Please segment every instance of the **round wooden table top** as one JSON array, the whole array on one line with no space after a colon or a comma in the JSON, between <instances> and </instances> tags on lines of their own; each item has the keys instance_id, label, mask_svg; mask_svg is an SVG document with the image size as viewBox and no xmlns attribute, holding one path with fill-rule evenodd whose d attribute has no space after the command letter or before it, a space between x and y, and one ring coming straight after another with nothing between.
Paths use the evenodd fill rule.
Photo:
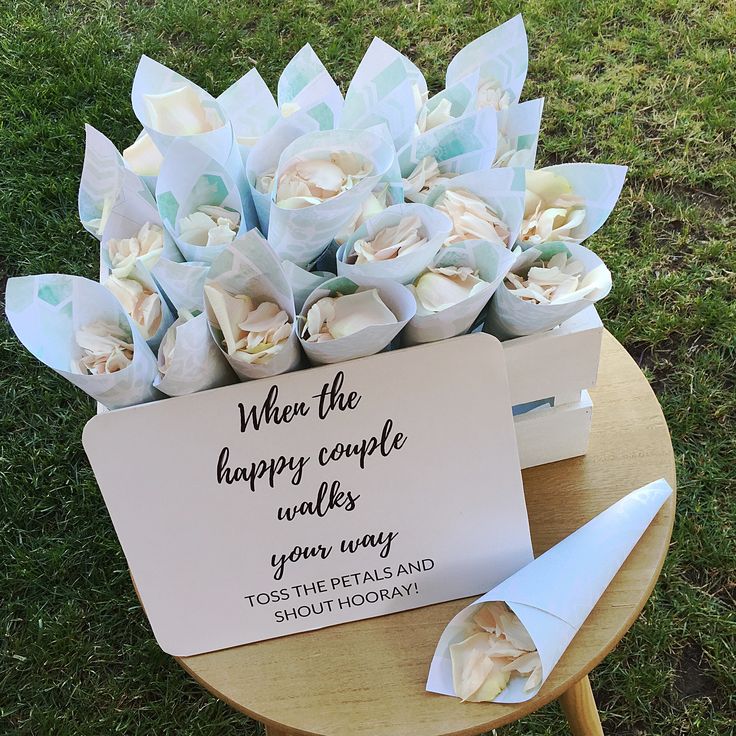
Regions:
<instances>
[{"instance_id":1,"label":"round wooden table top","mask_svg":"<svg viewBox=\"0 0 736 736\"><path fill-rule=\"evenodd\" d=\"M378 736L477 734L509 723L550 702L598 664L630 628L646 602L657 580L669 543L674 517L674 493L637 545L534 700L516 705L474 704L424 691L427 672L437 642L447 622L473 598L460 600L177 660L184 669L217 697L265 724L300 734ZM588 455L524 470L523 477L535 556L542 553L629 492L663 476L675 488L674 460L669 433L657 399L634 361L611 335L604 332L598 386L591 393L595 405Z\"/></svg>"}]
</instances>

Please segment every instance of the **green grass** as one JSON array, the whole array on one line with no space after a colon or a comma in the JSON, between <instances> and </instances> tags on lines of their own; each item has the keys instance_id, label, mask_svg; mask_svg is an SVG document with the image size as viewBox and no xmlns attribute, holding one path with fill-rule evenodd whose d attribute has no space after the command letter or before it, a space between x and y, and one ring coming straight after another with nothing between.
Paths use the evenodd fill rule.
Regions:
<instances>
[{"instance_id":1,"label":"green grass","mask_svg":"<svg viewBox=\"0 0 736 736\"><path fill-rule=\"evenodd\" d=\"M530 36L531 62L524 98L547 97L539 162L588 161L626 163L631 169L620 203L606 226L588 242L614 271L614 292L600 306L607 325L639 361L659 396L673 436L679 480L679 508L672 547L655 594L624 641L591 676L607 733L620 736L731 735L734 703L734 557L736 297L736 159L732 137L736 115L736 74L731 44L736 30L736 7L727 1L627 0L504 2L345 0L321 4L311 0L275 4L264 0L207 2L0 2L0 183L1 270L9 276L58 271L96 277L98 247L76 221L76 194L83 157L83 123L90 122L124 148L139 131L129 104L130 86L139 55L144 51L218 94L255 63L273 88L284 62L308 40L344 88L374 33L413 57L435 91L441 87L445 65L459 47L522 9ZM243 734L260 732L258 726L205 693L155 644L131 586L124 559L81 446L81 427L94 411L90 400L26 353L2 321L0 493L0 595L4 636L0 653L0 732L26 734ZM550 736L565 732L558 706L552 705L500 733Z\"/></svg>"}]
</instances>

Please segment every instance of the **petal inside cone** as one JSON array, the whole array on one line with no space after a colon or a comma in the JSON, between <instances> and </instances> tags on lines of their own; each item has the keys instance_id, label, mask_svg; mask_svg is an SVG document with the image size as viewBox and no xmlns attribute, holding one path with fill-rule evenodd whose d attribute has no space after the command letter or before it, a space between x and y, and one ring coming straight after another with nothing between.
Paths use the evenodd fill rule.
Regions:
<instances>
[{"instance_id":1,"label":"petal inside cone","mask_svg":"<svg viewBox=\"0 0 736 736\"><path fill-rule=\"evenodd\" d=\"M431 269L420 276L415 283L415 293L418 303L426 310L433 313L442 311L466 299L473 294L486 283L475 275L470 269L460 269L453 267L448 267L441 269Z\"/></svg>"},{"instance_id":2,"label":"petal inside cone","mask_svg":"<svg viewBox=\"0 0 736 736\"><path fill-rule=\"evenodd\" d=\"M303 336L310 342L320 342L326 339L337 339L354 334L365 328L374 326L396 324L398 320L391 310L386 306L376 289L369 289L351 294L320 299L311 306L307 313L306 324ZM328 334L329 338L318 337L323 334Z\"/></svg>"},{"instance_id":3,"label":"petal inside cone","mask_svg":"<svg viewBox=\"0 0 736 736\"><path fill-rule=\"evenodd\" d=\"M465 628L466 638L449 646L455 695L464 701L477 702L492 702L507 686L511 677L525 677L524 690L531 691L541 683L542 674L540 657L529 634L517 616L502 602L486 602L479 606L469 625Z\"/></svg>"},{"instance_id":4,"label":"petal inside cone","mask_svg":"<svg viewBox=\"0 0 736 736\"><path fill-rule=\"evenodd\" d=\"M123 157L129 169L140 176L157 176L164 158L148 133L144 131L134 143L123 151Z\"/></svg>"},{"instance_id":5,"label":"petal inside cone","mask_svg":"<svg viewBox=\"0 0 736 736\"><path fill-rule=\"evenodd\" d=\"M240 338L240 331L239 324L244 322L253 308L253 301L246 295L234 296L225 291L220 287L214 284L205 284L204 291L219 328L223 334L228 354L232 355L237 349L237 345Z\"/></svg>"},{"instance_id":6,"label":"petal inside cone","mask_svg":"<svg viewBox=\"0 0 736 736\"><path fill-rule=\"evenodd\" d=\"M212 114L205 109L198 93L191 85L186 85L161 94L150 94L144 95L145 107L150 119L151 127L163 134L174 136L193 135L209 131L222 126L222 122L213 118Z\"/></svg>"}]
</instances>

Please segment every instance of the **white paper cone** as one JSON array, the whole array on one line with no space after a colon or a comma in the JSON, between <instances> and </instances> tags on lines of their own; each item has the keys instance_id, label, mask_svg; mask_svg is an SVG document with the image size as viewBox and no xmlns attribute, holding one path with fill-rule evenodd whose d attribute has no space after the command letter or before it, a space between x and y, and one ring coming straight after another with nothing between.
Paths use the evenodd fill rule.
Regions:
<instances>
[{"instance_id":1,"label":"white paper cone","mask_svg":"<svg viewBox=\"0 0 736 736\"><path fill-rule=\"evenodd\" d=\"M338 130L309 133L297 139L284 150L280 158L276 176L276 182L284 170L295 162L322 157L336 151L359 154L371 161L373 172L359 181L350 189L321 203L300 209L285 209L272 202L271 206L268 239L269 243L281 258L305 267L317 258L334 237L350 222L358 208L385 173L390 169L394 156L394 149L384 138L369 131L356 131Z\"/></svg>"},{"instance_id":2,"label":"white paper cone","mask_svg":"<svg viewBox=\"0 0 736 736\"><path fill-rule=\"evenodd\" d=\"M339 276L323 283L307 298L300 313L297 329L300 335L309 309L318 299L329 296L350 294L372 288L376 288L382 301L391 310L398 320L396 324L370 326L351 335L320 343L308 342L300 337L302 346L310 362L314 365L330 364L375 354L386 348L412 317L416 309L416 304L410 291L403 285L390 281L375 279L361 279L359 283L345 277Z\"/></svg>"},{"instance_id":3,"label":"white paper cone","mask_svg":"<svg viewBox=\"0 0 736 736\"><path fill-rule=\"evenodd\" d=\"M237 379L221 351L215 343L210 332L206 314L202 313L190 319L179 317L169 329L176 331L175 345L172 356L165 374L158 373L154 381L154 386L160 391L170 396L180 396L229 384L234 383ZM159 349L157 362L160 368L164 363L163 352L164 341Z\"/></svg>"},{"instance_id":4,"label":"white paper cone","mask_svg":"<svg viewBox=\"0 0 736 736\"><path fill-rule=\"evenodd\" d=\"M528 44L522 16L519 14L475 40L460 50L448 65L446 77L446 87L451 85L474 71L479 70L481 84L488 81L498 83L500 89L508 91L512 98L512 102L518 102L528 69Z\"/></svg>"},{"instance_id":5,"label":"white paper cone","mask_svg":"<svg viewBox=\"0 0 736 736\"><path fill-rule=\"evenodd\" d=\"M462 334L468 331L502 282L505 275L515 259L512 253L506 248L482 240L469 240L441 249L434 262L436 267L451 266L468 266L479 272L479 277L488 283L479 292L448 308L432 314L420 314L421 310L410 320L402 334L402 345L412 345L446 339Z\"/></svg>"},{"instance_id":6,"label":"white paper cone","mask_svg":"<svg viewBox=\"0 0 736 736\"><path fill-rule=\"evenodd\" d=\"M408 203L391 206L371 218L359 228L337 252L337 268L339 276L345 276L354 280L370 278L388 279L403 284L409 284L428 267L440 249L451 229L451 222L439 211L425 205ZM398 225L403 218L417 216L421 224L421 234L428 241L405 255L391 259L360 264L351 264L346 261L354 253L353 246L358 239L371 238L384 229Z\"/></svg>"},{"instance_id":7,"label":"white paper cone","mask_svg":"<svg viewBox=\"0 0 736 736\"><path fill-rule=\"evenodd\" d=\"M522 225L524 209L524 200L523 179L512 169L503 168L475 171L455 177L444 184L432 188L426 197L425 204L435 207L447 190L466 190L488 204L506 226L509 232L507 245L510 249L515 242Z\"/></svg>"},{"instance_id":8,"label":"white paper cone","mask_svg":"<svg viewBox=\"0 0 736 736\"><path fill-rule=\"evenodd\" d=\"M224 250L224 245L199 246L188 243L179 236L180 220L194 212L202 205L215 205L239 212L241 219L238 234L247 231L243 204L237 184L225 167L206 152L182 138L173 143L166 154L157 182L156 198L162 222L173 238L185 259L189 261L211 262Z\"/></svg>"},{"instance_id":9,"label":"white paper cone","mask_svg":"<svg viewBox=\"0 0 736 736\"><path fill-rule=\"evenodd\" d=\"M161 289L149 271L143 263L136 262L135 267L125 278L138 282L147 290L158 294L161 305L161 320L160 325L156 333L146 340L152 352L156 353L166 331L173 323L175 318ZM101 266L101 281L103 288L110 275L106 267ZM131 323L136 333L141 334L138 325L131 319Z\"/></svg>"},{"instance_id":10,"label":"white paper cone","mask_svg":"<svg viewBox=\"0 0 736 736\"><path fill-rule=\"evenodd\" d=\"M584 199L585 217L582 223L570 231L570 238L579 244L599 229L605 222L612 211L620 195L628 167L618 165L587 163L571 163L542 168L538 171L550 172L563 177L571 184L572 193ZM532 243L522 242L522 247L529 247Z\"/></svg>"},{"instance_id":11,"label":"white paper cone","mask_svg":"<svg viewBox=\"0 0 736 736\"><path fill-rule=\"evenodd\" d=\"M259 191L256 185L258 178L267 173L273 174L275 184L275 174L281 154L287 146L304 134L318 130L318 125L313 119L304 113L297 113L287 118L283 118L277 121L273 128L259 141L255 145L249 153L245 168L246 178L250 189L261 231L266 236L268 235L273 189L267 193Z\"/></svg>"},{"instance_id":12,"label":"white paper cone","mask_svg":"<svg viewBox=\"0 0 736 736\"><path fill-rule=\"evenodd\" d=\"M526 701L535 696L586 619L659 510L671 495L673 491L664 479L659 479L629 494L456 615L443 632L431 663L426 690L454 696L449 646L463 639L466 627L479 604L494 601L505 602L517 615L535 643L542 662L543 675L540 686L528 692L523 691L524 678L512 677L507 688L492 702L513 703Z\"/></svg>"},{"instance_id":13,"label":"white paper cone","mask_svg":"<svg viewBox=\"0 0 736 736\"><path fill-rule=\"evenodd\" d=\"M505 284L498 288L488 308L484 330L502 340L543 332L553 328L608 295L611 288L611 279L607 267L597 255L583 246L576 243L563 243L575 259L581 261L585 267L585 275L597 268L604 269L603 273L607 274L607 285L602 289L576 301L559 304L537 304L520 299ZM537 249L529 249L522 253L510 270L514 273L522 261L531 262L536 258Z\"/></svg>"},{"instance_id":14,"label":"white paper cone","mask_svg":"<svg viewBox=\"0 0 736 736\"><path fill-rule=\"evenodd\" d=\"M78 209L80 220L85 229L100 240L103 236L104 229L124 183L131 192L146 188L142 179L127 169L123 158L113 143L105 136L90 125L85 125L86 140L84 161L78 196Z\"/></svg>"},{"instance_id":15,"label":"white paper cone","mask_svg":"<svg viewBox=\"0 0 736 736\"><path fill-rule=\"evenodd\" d=\"M136 236L143 225L147 223L158 225L163 231L163 248L159 253L147 254L136 259L136 262L141 264L149 270L153 269L160 259L178 262L183 261L183 257L176 246L172 237L164 227L154 199L147 187L139 180L126 178L123 182L116 201L110 213L101 242L101 260L108 268L112 269L109 253L109 240L114 239L123 239ZM125 270L116 269L114 273L118 276L127 276Z\"/></svg>"},{"instance_id":16,"label":"white paper cone","mask_svg":"<svg viewBox=\"0 0 736 736\"><path fill-rule=\"evenodd\" d=\"M278 107L268 87L257 70L253 68L217 97L217 101L232 125L236 142L239 147L245 164L248 153L256 144L273 126L280 118Z\"/></svg>"},{"instance_id":17,"label":"white paper cone","mask_svg":"<svg viewBox=\"0 0 736 736\"><path fill-rule=\"evenodd\" d=\"M442 90L427 101L417 115L418 120L425 111L429 114L436 110L442 101L447 101L451 104L450 114L453 119L459 119L476 111L477 92L479 77L479 73L477 70ZM430 131L420 132L419 122L417 122L416 138Z\"/></svg>"},{"instance_id":18,"label":"white paper cone","mask_svg":"<svg viewBox=\"0 0 736 736\"><path fill-rule=\"evenodd\" d=\"M9 278L6 289L6 314L15 333L26 348L38 359L111 410L162 398L152 385L156 372L156 358L122 309L113 295L98 283L81 277L56 274ZM133 360L129 366L116 373L101 375L79 375L70 371L71 360L79 359L83 353L74 340L76 331L96 321L102 321L122 328L131 334L134 347Z\"/></svg>"},{"instance_id":19,"label":"white paper cone","mask_svg":"<svg viewBox=\"0 0 736 736\"><path fill-rule=\"evenodd\" d=\"M185 310L189 312L204 311L204 296L203 289L205 280L209 272L210 264L202 262L173 262L166 259L160 259L152 269L151 274L168 300L176 311Z\"/></svg>"},{"instance_id":20,"label":"white paper cone","mask_svg":"<svg viewBox=\"0 0 736 736\"><path fill-rule=\"evenodd\" d=\"M402 176L407 178L422 159L428 156L435 158L442 173L463 174L489 168L494 161L497 144L497 112L490 109L483 109L433 129L413 139L397 152Z\"/></svg>"},{"instance_id":21,"label":"white paper cone","mask_svg":"<svg viewBox=\"0 0 736 736\"><path fill-rule=\"evenodd\" d=\"M295 304L295 309L298 314L301 310L305 301L310 294L324 282L335 277L335 274L327 271L309 271L300 267L289 261L282 261L282 268L285 276L292 290Z\"/></svg>"},{"instance_id":22,"label":"white paper cone","mask_svg":"<svg viewBox=\"0 0 736 736\"><path fill-rule=\"evenodd\" d=\"M131 97L134 112L139 121L149 134L164 157L175 140L183 139L198 147L217 160L226 161L233 145L233 132L232 127L223 110L215 98L183 76L148 57L143 55L139 62L134 79ZM170 92L187 85L195 90L204 108L213 110L224 124L213 130L193 135L177 136L166 134L154 128L145 100L146 95L156 95Z\"/></svg>"},{"instance_id":23,"label":"white paper cone","mask_svg":"<svg viewBox=\"0 0 736 736\"><path fill-rule=\"evenodd\" d=\"M287 117L295 112L303 111L318 124L320 130L329 130L335 128L343 109L343 97L338 87L310 45L306 44L290 61L284 69L278 81L277 90L278 104L282 114Z\"/></svg>"},{"instance_id":24,"label":"white paper cone","mask_svg":"<svg viewBox=\"0 0 736 736\"><path fill-rule=\"evenodd\" d=\"M418 68L406 57L380 39L374 38L362 59L349 85L340 123L341 127L355 130L368 128L379 123L385 123L397 150L405 145L414 134L418 108L417 101L421 104L427 93L426 81Z\"/></svg>"},{"instance_id":25,"label":"white paper cone","mask_svg":"<svg viewBox=\"0 0 736 736\"><path fill-rule=\"evenodd\" d=\"M544 98L539 98L518 104L514 104L498 112L498 142L494 167L521 167L525 169L534 169L544 102Z\"/></svg>"},{"instance_id":26,"label":"white paper cone","mask_svg":"<svg viewBox=\"0 0 736 736\"><path fill-rule=\"evenodd\" d=\"M248 295L256 302L271 301L287 312L292 323L296 325L296 314L292 292L278 257L257 230L251 230L242 237L230 243L212 264L205 284L216 284L232 295ZM205 293L205 307L212 336L216 344L241 380L248 380L273 376L293 370L299 366L302 356L295 330L291 334L283 349L264 364L249 364L235 355L229 357L223 347L223 337Z\"/></svg>"}]
</instances>

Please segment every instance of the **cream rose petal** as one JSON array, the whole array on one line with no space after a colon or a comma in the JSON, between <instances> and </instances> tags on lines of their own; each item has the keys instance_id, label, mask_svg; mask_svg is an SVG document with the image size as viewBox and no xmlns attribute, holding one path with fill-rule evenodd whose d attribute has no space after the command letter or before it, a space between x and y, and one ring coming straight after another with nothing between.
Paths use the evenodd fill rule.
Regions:
<instances>
[{"instance_id":1,"label":"cream rose petal","mask_svg":"<svg viewBox=\"0 0 736 736\"><path fill-rule=\"evenodd\" d=\"M377 289L370 289L339 297L334 300L334 316L327 320L327 330L336 339L350 335L371 326L395 324L399 321L381 299Z\"/></svg>"},{"instance_id":2,"label":"cream rose petal","mask_svg":"<svg viewBox=\"0 0 736 736\"><path fill-rule=\"evenodd\" d=\"M244 322L253 308L253 301L246 295L233 296L214 284L205 284L204 290L215 318L217 326L222 331L228 354L233 355L238 348L238 343L243 337L239 325Z\"/></svg>"},{"instance_id":3,"label":"cream rose petal","mask_svg":"<svg viewBox=\"0 0 736 736\"><path fill-rule=\"evenodd\" d=\"M155 335L160 327L162 316L162 310L160 297L157 293L144 291L143 299L140 299L132 315L133 319L139 327L144 338L149 339Z\"/></svg>"},{"instance_id":4,"label":"cream rose petal","mask_svg":"<svg viewBox=\"0 0 736 736\"><path fill-rule=\"evenodd\" d=\"M280 309L278 305L271 302L263 302L255 309L251 311L246 319L238 325L241 329L248 332L266 332L277 329L288 320L288 316L286 312Z\"/></svg>"},{"instance_id":5,"label":"cream rose petal","mask_svg":"<svg viewBox=\"0 0 736 736\"><path fill-rule=\"evenodd\" d=\"M174 136L198 134L212 129L212 121L207 115L197 92L190 84L162 94L150 94L144 95L144 102L153 128L161 133Z\"/></svg>"},{"instance_id":6,"label":"cream rose petal","mask_svg":"<svg viewBox=\"0 0 736 736\"><path fill-rule=\"evenodd\" d=\"M130 146L123 151L123 157L129 169L141 176L157 176L164 158L147 132L143 132L137 140Z\"/></svg>"},{"instance_id":7,"label":"cream rose petal","mask_svg":"<svg viewBox=\"0 0 736 736\"><path fill-rule=\"evenodd\" d=\"M307 334L313 338L321 332L324 324L329 320L333 319L335 314L334 297L323 297L315 302L307 312L305 324L303 331L303 336Z\"/></svg>"},{"instance_id":8,"label":"cream rose petal","mask_svg":"<svg viewBox=\"0 0 736 736\"><path fill-rule=\"evenodd\" d=\"M483 281L474 276L463 278L433 271L427 271L415 283L416 297L423 308L431 312L438 312L448 308L462 301L470 296Z\"/></svg>"}]
</instances>

